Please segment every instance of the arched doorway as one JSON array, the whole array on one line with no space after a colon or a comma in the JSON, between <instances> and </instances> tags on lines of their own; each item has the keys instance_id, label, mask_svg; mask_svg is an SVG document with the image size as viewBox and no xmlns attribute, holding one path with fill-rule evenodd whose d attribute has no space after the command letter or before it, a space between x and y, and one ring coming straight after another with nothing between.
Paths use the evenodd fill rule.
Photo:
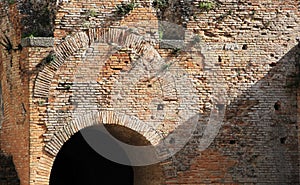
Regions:
<instances>
[{"instance_id":1,"label":"arched doorway","mask_svg":"<svg viewBox=\"0 0 300 185\"><path fill-rule=\"evenodd\" d=\"M85 140L80 132L78 132L70 138L63 146L55 159L50 178L50 185L88 185L111 184L120 184L133 185L133 168L129 166L118 164L107 159L103 157L93 150ZM99 131L94 127L90 127L85 129L97 134L97 139L102 140L106 140L110 138ZM123 152L121 148L117 148L118 152ZM114 176L117 178L110 178ZM126 155L124 152L124 158Z\"/></svg>"},{"instance_id":2,"label":"arched doorway","mask_svg":"<svg viewBox=\"0 0 300 185\"><path fill-rule=\"evenodd\" d=\"M135 167L119 164L118 164L103 157L93 150L85 140L81 133L77 132L65 143L57 155L51 171L50 181L50 185L97 185L101 184L108 185L106 184L138 185L155 185L162 184L163 174L160 164L141 167ZM151 144L142 135L128 128L117 125L105 125L106 129L117 139L128 144L140 146ZM109 140L109 143L115 146L115 151L122 154L124 156L124 160L128 160L125 152L118 146L116 142L111 139L111 137L99 131L98 126L93 126L84 129L84 131L91 132L98 137L94 138L100 141L101 140Z\"/></svg>"}]
</instances>

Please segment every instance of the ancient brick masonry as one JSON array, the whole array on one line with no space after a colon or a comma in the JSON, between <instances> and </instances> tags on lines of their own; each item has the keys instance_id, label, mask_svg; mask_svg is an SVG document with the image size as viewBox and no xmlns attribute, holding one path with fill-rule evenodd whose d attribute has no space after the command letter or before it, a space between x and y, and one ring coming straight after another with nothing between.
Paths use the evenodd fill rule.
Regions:
<instances>
[{"instance_id":1,"label":"ancient brick masonry","mask_svg":"<svg viewBox=\"0 0 300 185\"><path fill-rule=\"evenodd\" d=\"M1 122L2 124L0 136L1 136L0 143L1 149L6 155L11 156L17 172L17 174L22 184L29 184L29 106L29 98L27 74L25 73L28 62L26 50L25 48L22 53L17 46L20 44L20 22L18 18L19 16L17 6L13 5L9 6L3 6L3 2L0 3L1 11L1 21L0 19L1 38L7 37L6 42L5 40L6 47L1 46L0 54L1 68L0 67L1 75L1 92L2 100L1 111L3 116ZM9 170L6 163L3 162L2 168L6 168ZM13 181L17 183L17 178ZM7 175L13 175L8 172Z\"/></svg>"},{"instance_id":2,"label":"ancient brick masonry","mask_svg":"<svg viewBox=\"0 0 300 185\"><path fill-rule=\"evenodd\" d=\"M299 111L297 91L299 82L299 45L297 40L299 36L299 3L293 0L283 1L213 1L213 8L202 11L200 0L194 1L190 4L177 1L166 6L162 16L158 16L157 9L153 8L148 1L136 1L140 5L124 16L116 15L114 7L122 1L72 1L59 2L55 23L54 38L28 38L22 41L23 50L18 50L17 46L21 43L20 32L22 26L18 20L17 5L0 4L2 16L1 21L1 34L8 37L15 49L10 52L1 46L0 58L1 62L0 67L3 107L0 134L0 149L12 156L20 181L22 185L48 184L53 163L63 144L74 134L80 130L96 124L107 124L125 127L140 135L152 145L157 145L161 139L170 135L176 130L187 129L181 125L196 114L200 114L199 123L188 143L173 157L158 164L163 169L163 173L156 167L151 168L156 176L147 179L146 171L137 171L139 184L299 184L299 146L298 119ZM201 142L208 136L204 130L214 123L211 115L217 110L225 110L219 132L206 150L200 150ZM158 42L165 37L161 31L161 25L173 34L171 27L174 22L182 24L178 30L184 30L184 40ZM182 45L193 42L198 52L187 50ZM176 21L171 9L184 9L179 16ZM178 137L175 142L184 142L184 137Z\"/></svg>"},{"instance_id":3,"label":"ancient brick masonry","mask_svg":"<svg viewBox=\"0 0 300 185\"><path fill-rule=\"evenodd\" d=\"M9 157L2 153L0 153L0 184L13 185L20 184L18 176L13 163L12 157Z\"/></svg>"}]
</instances>

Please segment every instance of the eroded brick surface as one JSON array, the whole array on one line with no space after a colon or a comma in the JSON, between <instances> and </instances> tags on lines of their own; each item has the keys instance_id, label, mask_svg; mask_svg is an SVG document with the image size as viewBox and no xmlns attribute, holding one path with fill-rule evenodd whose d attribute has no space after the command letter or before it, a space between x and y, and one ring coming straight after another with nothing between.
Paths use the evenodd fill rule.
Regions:
<instances>
[{"instance_id":1,"label":"eroded brick surface","mask_svg":"<svg viewBox=\"0 0 300 185\"><path fill-rule=\"evenodd\" d=\"M71 1L61 3L57 12L54 35L55 43L54 47L27 47L20 51L7 52L1 47L1 78L2 96L4 108L1 132L1 149L12 155L22 184L48 184L52 164L55 156L65 141L72 135L81 129L97 123L124 125L141 134L154 146L162 138L177 132L184 134L190 119L197 114L201 116L192 137L188 138L184 135L171 139L167 143L188 141L174 157L161 163L164 170L164 184L299 184L297 101L297 80L299 60L299 47L297 39L299 35L299 14L297 1L216 1L213 10L201 11L198 0L190 5L191 16L186 19L186 8L176 22L171 10L172 6L186 6L174 1L164 13L162 17L146 2L140 2L140 6L123 17L115 14L115 6L122 1ZM166 25L165 29L171 29L171 24L160 24L157 16L167 22L181 23L185 30L186 45L200 39L190 50L160 47L159 38L172 38L161 35L159 26ZM1 31L10 37L15 47L20 42L18 23L15 6L10 5L10 17L1 19ZM212 117L224 108L225 113L222 126L207 150L201 150L209 124L215 124ZM81 116L93 111L97 112L97 122L89 122L96 117ZM51 50L56 54L56 59L45 62ZM109 29L102 26L114 26ZM177 150L171 147L169 152Z\"/></svg>"}]
</instances>

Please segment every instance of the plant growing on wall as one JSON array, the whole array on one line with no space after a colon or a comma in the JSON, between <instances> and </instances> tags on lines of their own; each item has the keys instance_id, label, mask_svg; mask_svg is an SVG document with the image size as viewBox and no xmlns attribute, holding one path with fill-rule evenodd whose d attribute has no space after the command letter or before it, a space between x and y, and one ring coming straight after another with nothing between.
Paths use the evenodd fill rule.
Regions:
<instances>
[{"instance_id":1,"label":"plant growing on wall","mask_svg":"<svg viewBox=\"0 0 300 185\"><path fill-rule=\"evenodd\" d=\"M161 9L166 8L168 4L168 0L155 0L152 2L152 6L157 10Z\"/></svg>"},{"instance_id":2,"label":"plant growing on wall","mask_svg":"<svg viewBox=\"0 0 300 185\"><path fill-rule=\"evenodd\" d=\"M38 105L41 106L43 106L45 102L43 100L39 100L41 101L38 101Z\"/></svg>"},{"instance_id":3,"label":"plant growing on wall","mask_svg":"<svg viewBox=\"0 0 300 185\"><path fill-rule=\"evenodd\" d=\"M50 64L56 60L56 55L52 52L50 53L49 54L45 59L45 62L48 64Z\"/></svg>"},{"instance_id":4,"label":"plant growing on wall","mask_svg":"<svg viewBox=\"0 0 300 185\"><path fill-rule=\"evenodd\" d=\"M124 16L130 13L130 11L131 11L138 5L133 1L132 1L128 3L123 2L121 3L122 4L116 5L116 14L122 16Z\"/></svg>"},{"instance_id":5,"label":"plant growing on wall","mask_svg":"<svg viewBox=\"0 0 300 185\"><path fill-rule=\"evenodd\" d=\"M172 0L153 0L151 5L156 11L157 16L159 21L159 31L158 29L159 38L163 40L183 40L185 36L185 31L184 31L190 18L194 16L194 13L199 11L197 6L194 6L194 1Z\"/></svg>"},{"instance_id":6,"label":"plant growing on wall","mask_svg":"<svg viewBox=\"0 0 300 185\"><path fill-rule=\"evenodd\" d=\"M95 17L99 14L94 10L88 10L86 14L88 17Z\"/></svg>"},{"instance_id":7,"label":"plant growing on wall","mask_svg":"<svg viewBox=\"0 0 300 185\"><path fill-rule=\"evenodd\" d=\"M87 21L83 22L85 23L82 23L82 25L85 29L89 29L91 25L91 23Z\"/></svg>"},{"instance_id":8,"label":"plant growing on wall","mask_svg":"<svg viewBox=\"0 0 300 185\"><path fill-rule=\"evenodd\" d=\"M206 11L207 12L211 10L215 7L215 4L213 2L207 1L201 1L203 2L199 2L199 7L200 11Z\"/></svg>"},{"instance_id":9,"label":"plant growing on wall","mask_svg":"<svg viewBox=\"0 0 300 185\"><path fill-rule=\"evenodd\" d=\"M9 5L11 5L15 3L17 1L13 0L6 0Z\"/></svg>"},{"instance_id":10,"label":"plant growing on wall","mask_svg":"<svg viewBox=\"0 0 300 185\"><path fill-rule=\"evenodd\" d=\"M32 35L36 37L49 37L53 36L54 28L54 23L57 6L55 1L44 0L42 1L25 1L21 3L20 2L20 6L18 6L19 10L22 15L21 23L22 25L22 38L27 37L30 35Z\"/></svg>"}]
</instances>

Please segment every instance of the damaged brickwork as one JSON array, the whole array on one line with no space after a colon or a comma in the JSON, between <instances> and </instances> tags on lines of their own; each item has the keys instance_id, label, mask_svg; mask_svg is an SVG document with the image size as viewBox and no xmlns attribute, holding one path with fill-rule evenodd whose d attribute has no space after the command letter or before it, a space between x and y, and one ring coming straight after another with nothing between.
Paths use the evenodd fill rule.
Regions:
<instances>
[{"instance_id":1,"label":"damaged brickwork","mask_svg":"<svg viewBox=\"0 0 300 185\"><path fill-rule=\"evenodd\" d=\"M85 128L100 123L116 125L115 134L119 133L117 127L125 127L138 134L154 146L177 129L181 129L180 124L197 113L201 115L199 122L192 136L176 155L148 170L159 177L158 181L143 180L147 171L139 171L139 183L164 184L299 184L298 107L299 98L297 94L299 81L299 2L294 0L282 1L231 0L207 1L196 0L192 1L136 1L133 9L128 12L118 13L115 5L121 5L122 1L78 1L69 0L65 1L48 1L41 7L56 6L49 11L42 11L43 15L48 14L50 23L45 26L47 34L37 26L30 30L30 19L21 16L30 13L21 9L29 5L20 1L11 4L1 2L1 35L0 70L1 78L0 149L12 156L21 185L48 185L54 159L61 147L72 135ZM199 144L208 125L211 113L215 108L226 109L222 125L216 137L206 150L199 150ZM184 48L190 43L198 47L200 52L194 53ZM217 85L221 87L224 96L217 96L214 92ZM183 137L169 142L183 142ZM125 142L135 144L125 137ZM168 60L162 62L157 56ZM86 113L96 111L94 116Z\"/></svg>"}]
</instances>

